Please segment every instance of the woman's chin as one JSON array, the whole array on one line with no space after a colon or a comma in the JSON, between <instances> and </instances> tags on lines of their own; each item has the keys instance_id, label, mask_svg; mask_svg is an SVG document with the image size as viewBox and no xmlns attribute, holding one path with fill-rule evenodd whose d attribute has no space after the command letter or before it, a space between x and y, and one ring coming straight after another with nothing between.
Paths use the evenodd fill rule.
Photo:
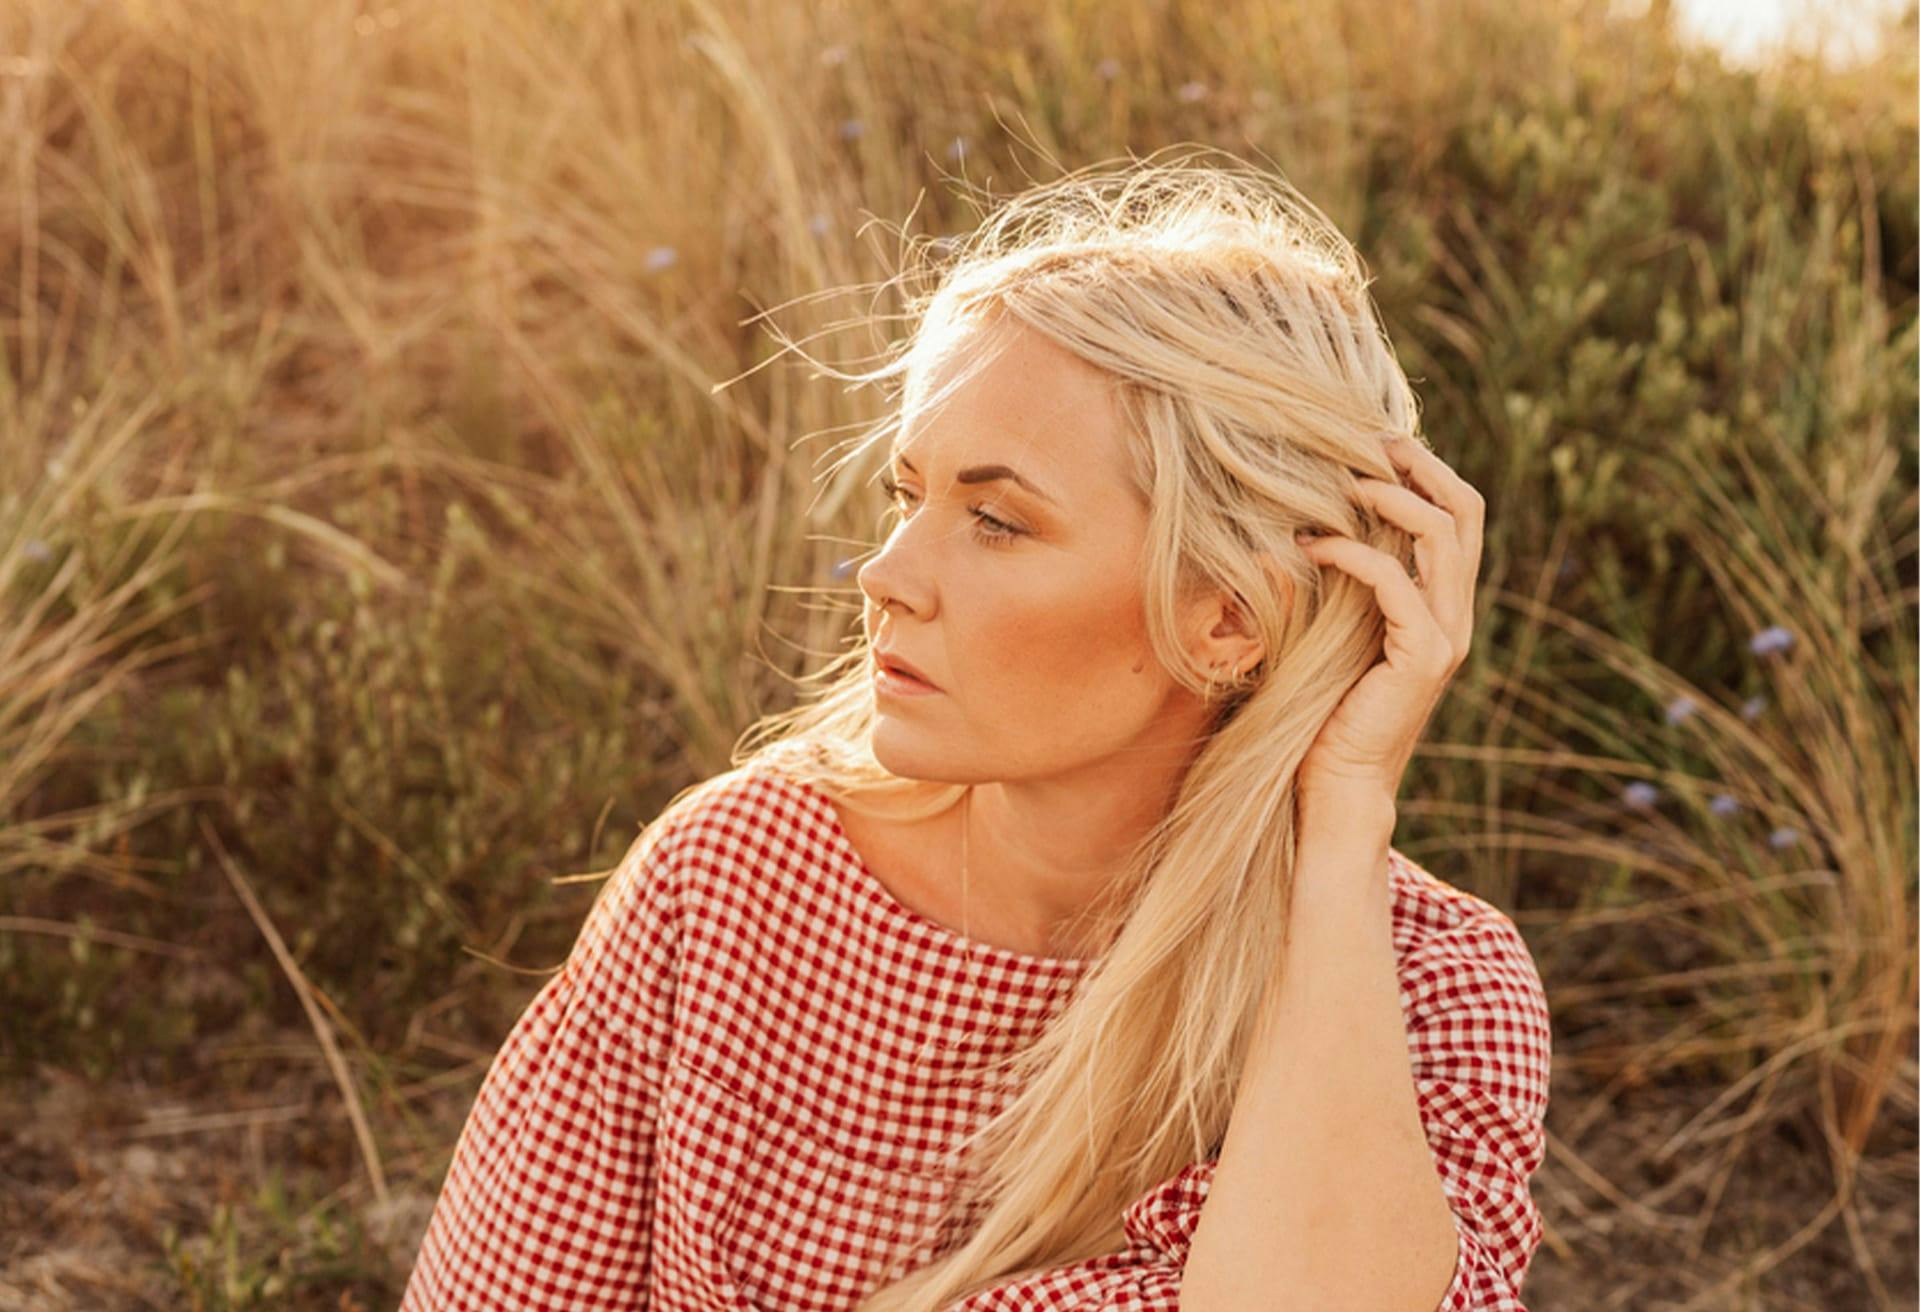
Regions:
<instances>
[{"instance_id":1,"label":"woman's chin","mask_svg":"<svg viewBox=\"0 0 1920 1312\"><path fill-rule=\"evenodd\" d=\"M875 724L871 742L872 753L881 766L897 777L925 781L945 781L946 753L938 751L938 744L929 742L929 735L910 726L889 724L889 714L882 709Z\"/></svg>"}]
</instances>

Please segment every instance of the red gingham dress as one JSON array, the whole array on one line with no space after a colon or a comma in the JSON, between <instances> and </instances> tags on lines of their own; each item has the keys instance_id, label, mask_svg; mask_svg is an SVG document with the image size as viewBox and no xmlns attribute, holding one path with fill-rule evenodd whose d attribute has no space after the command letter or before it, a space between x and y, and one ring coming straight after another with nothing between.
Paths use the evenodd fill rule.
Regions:
<instances>
[{"instance_id":1,"label":"red gingham dress","mask_svg":"<svg viewBox=\"0 0 1920 1312\"><path fill-rule=\"evenodd\" d=\"M822 792L755 762L645 830L596 901L565 964L533 998L494 1060L463 1129L406 1290L400 1312L621 1309L816 1312L842 1309L958 1242L933 1232L944 1196L939 1157L1012 1096L966 1071L1032 1040L1068 1000L1090 963L996 948L970 940L900 904L861 860ZM1512 921L1488 903L1441 882L1390 848L1393 935L1413 1073L1429 1144L1459 1232L1456 1273L1437 1312L1525 1312L1517 1293L1542 1231L1526 1182L1543 1158L1550 1051L1549 1013L1535 963ZM1177 1309L1182 1264L1214 1169L1211 1157L1187 1167L1124 1208L1124 1249L1000 1284L951 1305L948 1312Z\"/></svg>"}]
</instances>

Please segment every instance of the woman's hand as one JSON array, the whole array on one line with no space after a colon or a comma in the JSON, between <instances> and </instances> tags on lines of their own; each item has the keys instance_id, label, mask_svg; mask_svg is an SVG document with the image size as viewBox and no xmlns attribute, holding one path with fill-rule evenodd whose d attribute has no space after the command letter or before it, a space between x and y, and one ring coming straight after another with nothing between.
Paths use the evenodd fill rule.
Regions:
<instances>
[{"instance_id":1,"label":"woman's hand","mask_svg":"<svg viewBox=\"0 0 1920 1312\"><path fill-rule=\"evenodd\" d=\"M1396 436L1385 443L1386 453L1419 490L1381 479L1361 478L1359 491L1371 509L1414 535L1418 584L1397 560L1377 549L1338 535L1301 540L1302 549L1318 564L1337 567L1372 586L1387 621L1383 657L1353 685L1317 736L1296 777L1299 798L1382 796L1392 806L1415 745L1447 685L1469 652L1475 587L1482 546L1485 503L1479 492L1416 440Z\"/></svg>"}]
</instances>

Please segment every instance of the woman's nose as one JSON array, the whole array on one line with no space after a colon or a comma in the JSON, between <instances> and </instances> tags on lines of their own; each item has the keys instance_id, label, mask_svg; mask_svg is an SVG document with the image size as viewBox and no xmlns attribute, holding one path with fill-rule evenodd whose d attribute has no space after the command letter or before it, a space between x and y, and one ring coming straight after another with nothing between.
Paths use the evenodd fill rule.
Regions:
<instances>
[{"instance_id":1,"label":"woman's nose","mask_svg":"<svg viewBox=\"0 0 1920 1312\"><path fill-rule=\"evenodd\" d=\"M886 547L882 548L869 556L858 568L856 574L857 584L871 604L877 608L884 604L886 596L885 585L891 566L884 561Z\"/></svg>"},{"instance_id":2,"label":"woman's nose","mask_svg":"<svg viewBox=\"0 0 1920 1312\"><path fill-rule=\"evenodd\" d=\"M907 576L908 563L902 556L900 544L903 534L896 531L860 565L857 571L858 585L877 612L893 601L904 602L917 609L916 593Z\"/></svg>"}]
</instances>

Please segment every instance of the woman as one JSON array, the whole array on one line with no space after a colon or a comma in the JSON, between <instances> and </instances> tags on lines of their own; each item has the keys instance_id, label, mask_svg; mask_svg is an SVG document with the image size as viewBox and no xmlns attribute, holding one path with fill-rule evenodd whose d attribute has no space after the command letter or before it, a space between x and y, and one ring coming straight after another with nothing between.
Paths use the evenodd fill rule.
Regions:
<instances>
[{"instance_id":1,"label":"woman","mask_svg":"<svg viewBox=\"0 0 1920 1312\"><path fill-rule=\"evenodd\" d=\"M880 426L898 521L860 571L865 642L827 670L820 695L748 733L730 771L683 793L642 833L597 902L564 969L534 999L494 1063L460 1139L403 1308L856 1309L867 1312L1186 1308L1512 1309L1542 1227L1526 1184L1543 1156L1551 1029L1538 971L1510 918L1423 871L1390 846L1398 787L1419 733L1469 646L1483 501L1418 438L1415 398L1378 325L1357 255L1310 203L1258 172L1147 161L1049 183L994 212L916 308L916 332L890 364L853 380L902 379Z\"/></svg>"}]
</instances>

